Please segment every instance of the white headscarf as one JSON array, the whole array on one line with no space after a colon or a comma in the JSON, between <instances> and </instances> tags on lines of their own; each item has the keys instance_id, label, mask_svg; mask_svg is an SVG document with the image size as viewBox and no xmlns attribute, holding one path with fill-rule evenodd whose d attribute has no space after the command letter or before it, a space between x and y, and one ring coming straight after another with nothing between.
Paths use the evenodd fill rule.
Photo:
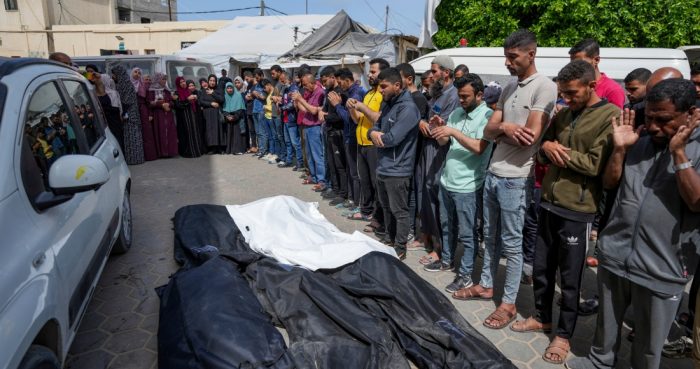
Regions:
<instances>
[{"instance_id":1,"label":"white headscarf","mask_svg":"<svg viewBox=\"0 0 700 369\"><path fill-rule=\"evenodd\" d=\"M105 89L105 93L109 96L112 106L119 109L121 115L122 109L121 100L119 94L116 90L116 85L114 81L109 74L101 74L100 77Z\"/></svg>"}]
</instances>

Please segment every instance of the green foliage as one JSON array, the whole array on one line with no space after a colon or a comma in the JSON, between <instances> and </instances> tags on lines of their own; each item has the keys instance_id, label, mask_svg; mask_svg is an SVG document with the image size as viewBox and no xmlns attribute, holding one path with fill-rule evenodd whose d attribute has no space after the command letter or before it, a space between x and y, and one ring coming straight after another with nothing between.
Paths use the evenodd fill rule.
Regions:
<instances>
[{"instance_id":1,"label":"green foliage","mask_svg":"<svg viewBox=\"0 0 700 369\"><path fill-rule=\"evenodd\" d=\"M436 11L436 20L440 28L433 39L435 45L440 48L457 47L462 36L469 41L469 46L485 47L490 46L499 47L510 33L520 28L527 28L537 34L539 46L556 47L569 47L584 38L593 37L604 47L656 47L675 48L679 46L700 44L700 0L478 0L442 0Z\"/></svg>"}]
</instances>

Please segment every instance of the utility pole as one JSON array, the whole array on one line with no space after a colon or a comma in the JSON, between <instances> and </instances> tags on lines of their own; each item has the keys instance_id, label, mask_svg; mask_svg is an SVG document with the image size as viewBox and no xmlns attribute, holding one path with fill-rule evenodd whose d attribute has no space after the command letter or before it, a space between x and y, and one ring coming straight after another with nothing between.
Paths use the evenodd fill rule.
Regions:
<instances>
[{"instance_id":1,"label":"utility pole","mask_svg":"<svg viewBox=\"0 0 700 369\"><path fill-rule=\"evenodd\" d=\"M308 0L305 0L305 14L309 15L308 14Z\"/></svg>"},{"instance_id":2,"label":"utility pole","mask_svg":"<svg viewBox=\"0 0 700 369\"><path fill-rule=\"evenodd\" d=\"M260 16L264 16L265 14L265 4L264 0L261 0L260 3Z\"/></svg>"},{"instance_id":3,"label":"utility pole","mask_svg":"<svg viewBox=\"0 0 700 369\"><path fill-rule=\"evenodd\" d=\"M167 0L168 6L169 21L172 21L172 11L171 0Z\"/></svg>"},{"instance_id":4,"label":"utility pole","mask_svg":"<svg viewBox=\"0 0 700 369\"><path fill-rule=\"evenodd\" d=\"M385 28L384 33L387 33L388 29L388 23L389 11L389 7L387 4L386 8L385 19Z\"/></svg>"}]
</instances>

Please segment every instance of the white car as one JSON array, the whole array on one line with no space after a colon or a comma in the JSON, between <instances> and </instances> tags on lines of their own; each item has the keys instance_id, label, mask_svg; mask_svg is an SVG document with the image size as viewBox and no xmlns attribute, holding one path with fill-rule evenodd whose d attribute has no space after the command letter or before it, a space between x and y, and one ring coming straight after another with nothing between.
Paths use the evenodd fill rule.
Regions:
<instances>
[{"instance_id":1,"label":"white car","mask_svg":"<svg viewBox=\"0 0 700 369\"><path fill-rule=\"evenodd\" d=\"M108 129L94 88L83 76L68 66L40 59L0 59L0 368L60 368L65 358L110 252L126 252L132 243L131 214L129 198L130 174L117 141Z\"/></svg>"}]
</instances>

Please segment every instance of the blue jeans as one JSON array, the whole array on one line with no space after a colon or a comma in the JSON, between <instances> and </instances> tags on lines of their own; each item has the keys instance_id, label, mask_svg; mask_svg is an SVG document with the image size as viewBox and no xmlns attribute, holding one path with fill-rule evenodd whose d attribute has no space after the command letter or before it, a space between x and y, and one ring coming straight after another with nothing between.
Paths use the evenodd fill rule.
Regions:
<instances>
[{"instance_id":1,"label":"blue jeans","mask_svg":"<svg viewBox=\"0 0 700 369\"><path fill-rule=\"evenodd\" d=\"M286 148L286 157L285 162L288 164L292 163L293 157L294 156L297 169L303 167L302 151L298 127L295 123L288 123L284 125L284 136Z\"/></svg>"},{"instance_id":2,"label":"blue jeans","mask_svg":"<svg viewBox=\"0 0 700 369\"><path fill-rule=\"evenodd\" d=\"M276 142L277 142L274 123L273 119L268 119L263 116L263 122L264 127L263 127L267 137L267 151L272 154L277 155L277 149Z\"/></svg>"},{"instance_id":3,"label":"blue jeans","mask_svg":"<svg viewBox=\"0 0 700 369\"><path fill-rule=\"evenodd\" d=\"M259 153L264 154L268 152L268 141L266 129L263 127L265 126L263 113L257 112L259 113L253 113L253 117L256 134L259 151Z\"/></svg>"},{"instance_id":4,"label":"blue jeans","mask_svg":"<svg viewBox=\"0 0 700 369\"><path fill-rule=\"evenodd\" d=\"M274 129L274 134L275 142L277 150L275 153L280 159L284 159L286 152L285 148L284 129L284 125L280 117L273 117Z\"/></svg>"},{"instance_id":5,"label":"blue jeans","mask_svg":"<svg viewBox=\"0 0 700 369\"><path fill-rule=\"evenodd\" d=\"M477 192L465 193L450 192L440 184L440 200L439 204L440 220L442 231L442 250L441 261L447 264L451 264L453 256L455 252L451 247L453 243L451 238L455 235L454 230L456 229L457 242L464 246L464 252L460 264L458 275L463 277L467 276L471 277L474 263L478 250L476 246L476 230L477 200L479 197Z\"/></svg>"},{"instance_id":6,"label":"blue jeans","mask_svg":"<svg viewBox=\"0 0 700 369\"><path fill-rule=\"evenodd\" d=\"M485 180L483 197L484 205L484 236L485 248L480 285L485 288L492 288L498 268L501 251L506 257L506 276L502 303L514 304L518 293L523 264L522 235L526 210L531 194L532 178L504 178L488 173ZM496 241L499 236L501 243ZM498 231L500 223L500 236Z\"/></svg>"},{"instance_id":7,"label":"blue jeans","mask_svg":"<svg viewBox=\"0 0 700 369\"><path fill-rule=\"evenodd\" d=\"M304 129L304 133L308 158L308 163L312 179L316 183L326 183L325 172L324 149L322 141L322 130L320 125L315 126L306 126Z\"/></svg>"}]
</instances>

